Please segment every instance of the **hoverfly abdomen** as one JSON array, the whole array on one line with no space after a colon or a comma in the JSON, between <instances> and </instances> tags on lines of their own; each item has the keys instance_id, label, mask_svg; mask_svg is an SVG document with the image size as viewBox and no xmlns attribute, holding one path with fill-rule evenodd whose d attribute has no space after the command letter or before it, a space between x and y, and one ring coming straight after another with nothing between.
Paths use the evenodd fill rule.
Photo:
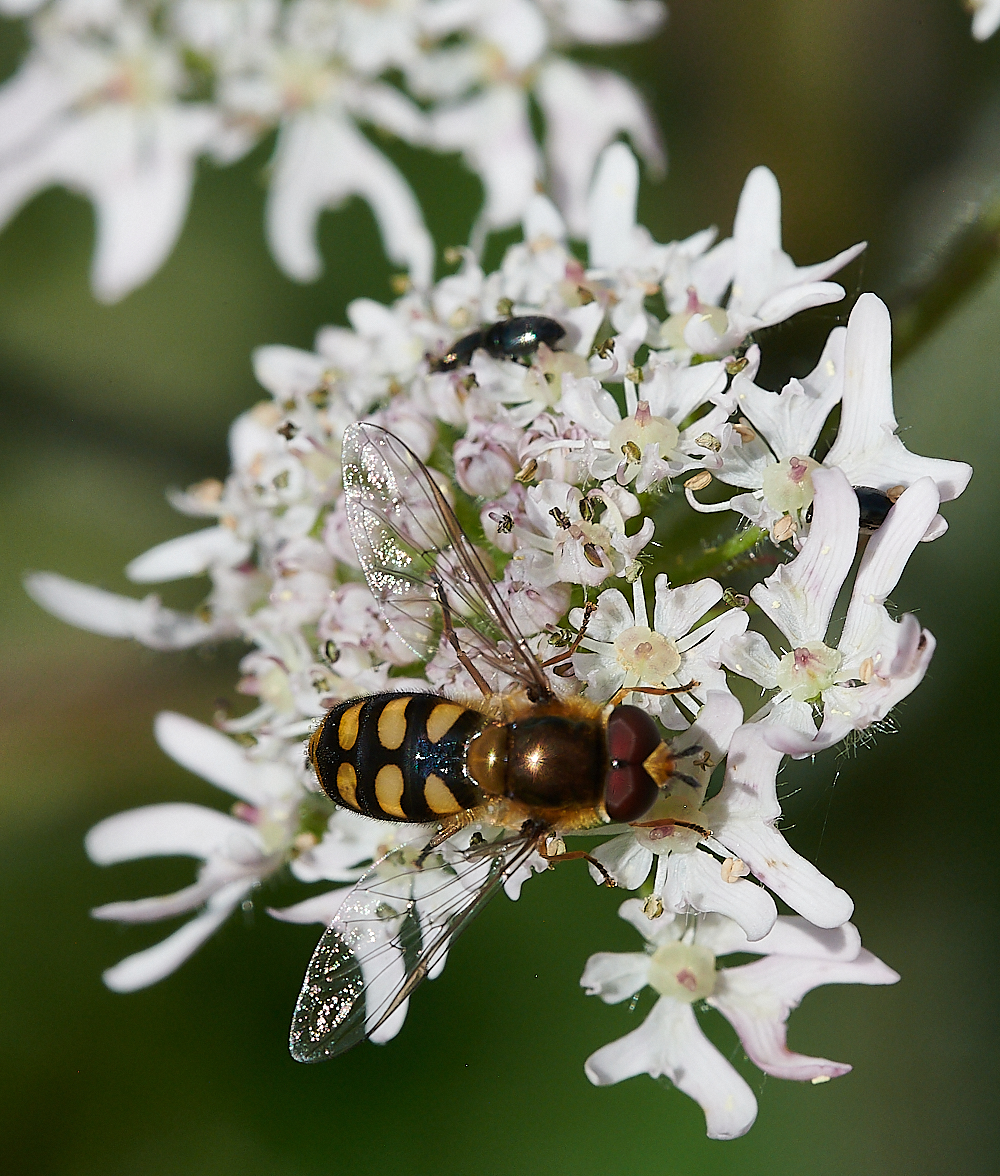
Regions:
<instances>
[{"instance_id":1,"label":"hoverfly abdomen","mask_svg":"<svg viewBox=\"0 0 1000 1176\"><path fill-rule=\"evenodd\" d=\"M432 694L382 693L342 702L328 712L309 741L309 756L323 790L338 805L370 817L394 822L431 822L481 804L484 794L467 770L469 745L488 723L483 714Z\"/></svg>"}]
</instances>

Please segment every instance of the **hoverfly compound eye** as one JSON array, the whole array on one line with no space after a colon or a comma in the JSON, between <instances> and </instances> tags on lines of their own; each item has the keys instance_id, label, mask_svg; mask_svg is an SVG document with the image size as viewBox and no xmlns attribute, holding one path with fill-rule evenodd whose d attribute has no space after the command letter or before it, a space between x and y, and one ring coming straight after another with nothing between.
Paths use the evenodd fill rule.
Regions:
<instances>
[{"instance_id":1,"label":"hoverfly compound eye","mask_svg":"<svg viewBox=\"0 0 1000 1176\"><path fill-rule=\"evenodd\" d=\"M662 737L655 722L648 713L637 707L629 705L620 705L614 709L608 721L607 733L609 752L612 763L619 761L625 764L640 765L648 758L662 741Z\"/></svg>"},{"instance_id":2,"label":"hoverfly compound eye","mask_svg":"<svg viewBox=\"0 0 1000 1176\"><path fill-rule=\"evenodd\" d=\"M663 741L654 720L638 707L623 705L615 708L608 721L607 733L610 764L605 790L605 807L609 817L615 821L633 822L644 815L657 799L659 787L642 765Z\"/></svg>"}]
</instances>

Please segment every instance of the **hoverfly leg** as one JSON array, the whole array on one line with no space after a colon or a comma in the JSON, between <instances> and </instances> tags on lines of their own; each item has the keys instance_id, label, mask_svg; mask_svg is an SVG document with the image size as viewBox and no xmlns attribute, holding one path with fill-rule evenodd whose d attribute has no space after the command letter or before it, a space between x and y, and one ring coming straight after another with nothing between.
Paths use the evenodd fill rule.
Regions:
<instances>
[{"instance_id":1,"label":"hoverfly leg","mask_svg":"<svg viewBox=\"0 0 1000 1176\"><path fill-rule=\"evenodd\" d=\"M614 889L618 884L601 862L585 851L580 850L574 851L567 851L563 847L561 852L551 853L547 844L543 844L539 848L538 852L547 862L551 863L575 860L585 860L597 870L602 876L604 885ZM562 846L561 838L556 844Z\"/></svg>"},{"instance_id":2,"label":"hoverfly leg","mask_svg":"<svg viewBox=\"0 0 1000 1176\"><path fill-rule=\"evenodd\" d=\"M430 854L446 841L462 829L482 818L482 809L469 809L446 818L421 851L415 862L416 867L421 868Z\"/></svg>"},{"instance_id":3,"label":"hoverfly leg","mask_svg":"<svg viewBox=\"0 0 1000 1176\"><path fill-rule=\"evenodd\" d=\"M680 687L659 687L635 686L619 690L613 697L608 705L612 707L618 706L630 693L644 693L659 696L675 695L687 693L701 685L698 681L693 680Z\"/></svg>"},{"instance_id":4,"label":"hoverfly leg","mask_svg":"<svg viewBox=\"0 0 1000 1176\"><path fill-rule=\"evenodd\" d=\"M591 617L598 607L594 601L589 601L585 604L582 622L572 643L565 651L541 663L544 668L566 661L576 653L586 633Z\"/></svg>"},{"instance_id":5,"label":"hoverfly leg","mask_svg":"<svg viewBox=\"0 0 1000 1176\"><path fill-rule=\"evenodd\" d=\"M701 788L701 784L691 776L683 773L675 772L670 772L670 778L677 779L693 788L697 789Z\"/></svg>"},{"instance_id":6,"label":"hoverfly leg","mask_svg":"<svg viewBox=\"0 0 1000 1176\"><path fill-rule=\"evenodd\" d=\"M494 692L468 656L462 649L453 625L451 613L442 582L436 574L432 573L430 578L434 586L434 592L442 612L442 636L450 644L456 655L458 661L469 674L486 699L492 698Z\"/></svg>"},{"instance_id":7,"label":"hoverfly leg","mask_svg":"<svg viewBox=\"0 0 1000 1176\"><path fill-rule=\"evenodd\" d=\"M646 822L633 822L631 827L649 830L656 830L671 827L679 827L688 829L698 833L703 840L712 836L712 830L693 822L672 818L663 818ZM653 839L663 834L651 834Z\"/></svg>"}]
</instances>

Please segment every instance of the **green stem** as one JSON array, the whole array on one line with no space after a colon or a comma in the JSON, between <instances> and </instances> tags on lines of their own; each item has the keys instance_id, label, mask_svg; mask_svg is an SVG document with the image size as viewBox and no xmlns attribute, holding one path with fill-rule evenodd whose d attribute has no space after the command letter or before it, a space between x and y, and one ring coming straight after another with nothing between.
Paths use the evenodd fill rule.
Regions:
<instances>
[{"instance_id":1,"label":"green stem","mask_svg":"<svg viewBox=\"0 0 1000 1176\"><path fill-rule=\"evenodd\" d=\"M689 583L710 575L718 576L727 573L740 558L750 553L767 534L766 530L756 526L751 526L713 544L703 543L698 551L687 554L678 554L671 563L668 576L673 585Z\"/></svg>"},{"instance_id":2,"label":"green stem","mask_svg":"<svg viewBox=\"0 0 1000 1176\"><path fill-rule=\"evenodd\" d=\"M893 316L893 361L898 361L915 348L962 299L982 281L1000 259L1000 199L981 207L975 218L944 249L938 263L927 276L902 289L890 299Z\"/></svg>"}]
</instances>

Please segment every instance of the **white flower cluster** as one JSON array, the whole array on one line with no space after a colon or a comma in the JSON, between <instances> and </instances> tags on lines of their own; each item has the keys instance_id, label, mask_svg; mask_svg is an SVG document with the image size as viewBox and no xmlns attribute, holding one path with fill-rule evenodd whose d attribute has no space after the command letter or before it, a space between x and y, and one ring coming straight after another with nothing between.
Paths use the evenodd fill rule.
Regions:
<instances>
[{"instance_id":1,"label":"white flower cluster","mask_svg":"<svg viewBox=\"0 0 1000 1176\"><path fill-rule=\"evenodd\" d=\"M231 432L232 474L174 496L175 506L212 524L141 554L126 570L139 583L208 574L212 591L196 615L167 610L154 595L135 601L44 573L28 583L34 598L70 622L165 650L236 637L250 643L238 689L258 700L251 712L212 729L175 714L159 717L156 736L169 755L237 798L231 815L192 805L157 805L109 818L90 832L87 849L99 863L176 852L202 861L196 884L174 895L101 907L97 916L134 923L200 911L164 941L117 964L104 977L118 991L149 985L177 967L261 881L286 864L301 881L350 882L404 830L331 809L306 770L302 740L334 702L387 688L430 688L460 698L476 689L448 645L421 669L384 620L359 571L343 508L339 451L347 424L375 420L455 481L452 490L461 518L479 522L501 592L538 655L568 647L591 605L584 636L556 686L604 702L618 695L652 713L672 736L680 770L650 814L592 851L621 887L645 894L621 909L649 943L643 953L592 956L581 983L607 1001L623 1000L649 984L661 997L643 1025L590 1058L586 1073L599 1084L642 1072L670 1077L704 1106L710 1135L729 1138L747 1131L757 1111L751 1090L698 1031L693 1006L706 1001L733 1022L749 1056L771 1075L822 1082L849 1067L787 1051L784 1019L809 987L830 982L891 983L896 975L859 947L850 898L789 845L780 830L776 777L785 756L805 757L879 723L923 679L935 642L911 615L895 618L886 603L916 545L945 531L937 506L965 489L969 466L911 454L897 436L892 404L889 312L874 294L860 296L846 326L833 329L814 372L773 392L755 383L759 354L751 335L798 312L845 296L828 278L861 250L858 245L821 264L798 268L781 247L779 186L770 171L755 168L743 188L732 236L716 242L712 229L664 246L634 222L639 165L621 143L602 153L590 198L587 266L566 247L567 224L544 196L529 201L522 240L490 275L468 253L456 274L387 306L361 299L349 307L350 326L322 329L313 352L268 346L255 353L256 375L272 397L237 419ZM730 552L742 551L762 577L742 596L712 577L674 586L657 566L659 525L689 508L731 513ZM516 362L481 347L449 371L436 362L462 337L509 314L547 315L566 331L562 342ZM273 915L329 924L347 892L341 887ZM759 962L716 970L716 956L757 952ZM835 603L853 576L846 616L834 622ZM776 898L797 913L779 918Z\"/></svg>"},{"instance_id":2,"label":"white flower cluster","mask_svg":"<svg viewBox=\"0 0 1000 1176\"><path fill-rule=\"evenodd\" d=\"M112 302L145 281L165 262L183 225L198 157L231 164L277 128L266 214L266 235L275 259L290 277L308 282L323 268L315 237L318 214L354 194L368 202L378 222L387 254L422 288L432 279L434 250L418 204L404 176L361 130L367 126L427 149L460 153L486 189L478 234L518 224L539 181L546 178L575 236L586 230L586 196L597 155L622 132L628 133L654 169L664 166L656 130L638 93L617 73L572 62L561 50L577 45L616 44L644 39L660 25L665 9L655 0L203 0L0 0L0 14L31 15L31 48L19 71L0 88L0 225L47 185L60 184L85 194L95 205L98 231L91 282L98 297ZM530 101L543 111L546 129L543 155L531 129Z\"/></svg>"}]
</instances>

